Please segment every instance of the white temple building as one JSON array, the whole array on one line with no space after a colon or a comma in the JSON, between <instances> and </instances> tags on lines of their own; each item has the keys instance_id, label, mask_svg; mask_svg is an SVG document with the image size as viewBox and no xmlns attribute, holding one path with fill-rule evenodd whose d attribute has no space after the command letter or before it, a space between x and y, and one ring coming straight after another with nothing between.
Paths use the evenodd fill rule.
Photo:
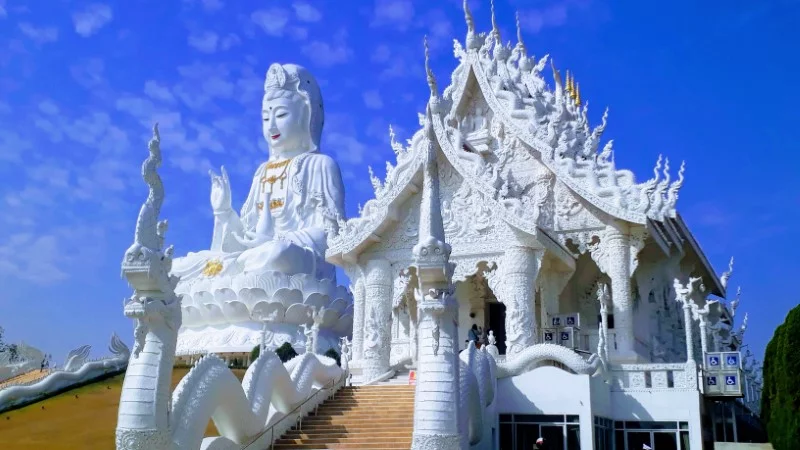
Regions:
<instances>
[{"instance_id":1,"label":"white temple building","mask_svg":"<svg viewBox=\"0 0 800 450\"><path fill-rule=\"evenodd\" d=\"M349 443L381 442L382 448L529 450L541 436L549 450L693 450L712 449L714 442L759 439L760 369L750 354L740 353L748 317L736 328L734 321L739 299L724 301L733 266L718 276L675 207L684 181L684 164L673 178L669 160L658 156L653 178L638 183L631 172L616 168L611 141L602 142L607 114L598 127L590 128L587 107L572 75L560 73L550 59L529 56L518 29L517 45L503 45L492 7L492 31L478 34L466 2L467 40L454 43L458 64L443 92L425 60L430 94L418 131L404 144L391 140L396 156L383 181L371 174L375 195L354 218L343 219L343 188L336 163L318 148L324 113L318 84L302 66L274 64L267 73L262 114L271 157L256 172L250 194L240 214L232 212L227 174L211 175L215 228L211 249L172 261L172 248L163 249L166 223L157 221L164 192L156 170L161 160L160 139L156 133L142 171L151 193L140 213L134 245L126 252L122 271L136 291L125 305L125 315L136 321L135 343L123 388L117 432L117 448L318 448ZM214 353L235 353L260 343L265 347L240 384ZM204 355L168 399L171 366L180 355ZM291 342L302 355L282 364L269 347ZM341 266L350 279L352 293L336 286L332 266ZM387 383L416 384L412 390L362 394ZM341 366L322 354L341 335ZM338 426L349 411L357 411L358 427ZM213 420L221 436L203 438L209 419ZM317 393L342 389L346 393L324 402ZM310 414L302 430L284 420ZM391 409L414 403L407 417Z\"/></svg>"},{"instance_id":2,"label":"white temple building","mask_svg":"<svg viewBox=\"0 0 800 450\"><path fill-rule=\"evenodd\" d=\"M644 443L656 449L699 449L727 432L718 410L719 431L712 428L714 401L705 399L702 370L704 352L736 351L743 331L731 332L734 310L712 297L725 298L729 273L718 276L675 207L684 178L684 163L673 177L668 159L659 156L651 179L638 183L632 173L615 167L611 141L601 142L607 115L595 129L589 126L587 107L573 78L558 71L547 56L537 59L529 55L520 35L516 46L504 46L496 24L488 34L476 32L466 1L467 42L454 44L459 63L443 93L428 69L431 96L418 130L406 145L391 141L397 157L383 181L371 176L376 197L365 204L360 215L342 224L327 253L328 261L343 267L351 280L355 297L352 371L363 382L411 367L417 370L414 448L426 438L465 432L441 420L442 411L459 409L440 397L442 390L464 388L457 364L448 363L449 353L465 349L470 326L491 331L499 349L497 386L490 421L494 445L480 448L530 449L539 435L550 441L548 448L641 449ZM602 365L572 364L561 356L563 346L580 355L596 354ZM444 313L427 311L442 291L452 298ZM746 405L757 412L758 390L750 376ZM552 89L544 79L544 71L552 74Z\"/></svg>"}]
</instances>

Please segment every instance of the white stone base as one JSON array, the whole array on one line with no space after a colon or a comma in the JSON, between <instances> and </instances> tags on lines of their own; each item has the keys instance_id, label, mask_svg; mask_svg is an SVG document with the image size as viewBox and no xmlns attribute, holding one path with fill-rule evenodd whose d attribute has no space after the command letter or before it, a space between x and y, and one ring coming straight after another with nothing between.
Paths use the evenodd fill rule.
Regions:
<instances>
[{"instance_id":1,"label":"white stone base","mask_svg":"<svg viewBox=\"0 0 800 450\"><path fill-rule=\"evenodd\" d=\"M460 450L460 435L435 435L415 433L412 438L411 450Z\"/></svg>"},{"instance_id":2,"label":"white stone base","mask_svg":"<svg viewBox=\"0 0 800 450\"><path fill-rule=\"evenodd\" d=\"M220 354L227 353L248 353L255 347L260 345L262 337L262 324L254 322L242 322L237 324L213 325L192 328L182 327L179 332L176 352L176 356L214 353ZM298 353L304 353L306 338L300 326L283 323L273 323L267 325L266 344L269 349L276 349L288 341ZM340 336L327 329L321 329L319 335L318 350L324 353L327 349L332 348L339 352L338 340Z\"/></svg>"}]
</instances>

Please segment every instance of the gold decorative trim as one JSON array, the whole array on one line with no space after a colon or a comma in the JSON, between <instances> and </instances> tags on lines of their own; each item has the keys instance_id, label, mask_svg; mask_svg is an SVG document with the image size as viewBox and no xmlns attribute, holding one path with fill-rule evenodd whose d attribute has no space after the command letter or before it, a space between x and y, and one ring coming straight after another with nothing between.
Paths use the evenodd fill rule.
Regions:
<instances>
[{"instance_id":1,"label":"gold decorative trim","mask_svg":"<svg viewBox=\"0 0 800 450\"><path fill-rule=\"evenodd\" d=\"M223 268L223 264L218 260L210 260L206 262L206 263L202 271L203 275L209 277L213 277L217 275L222 272Z\"/></svg>"}]
</instances>

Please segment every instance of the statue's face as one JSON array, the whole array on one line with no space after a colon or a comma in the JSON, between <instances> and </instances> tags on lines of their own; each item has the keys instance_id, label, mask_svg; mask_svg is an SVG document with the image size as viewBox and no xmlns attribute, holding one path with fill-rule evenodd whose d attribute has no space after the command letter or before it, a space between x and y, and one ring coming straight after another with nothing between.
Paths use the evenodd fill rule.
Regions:
<instances>
[{"instance_id":1,"label":"statue's face","mask_svg":"<svg viewBox=\"0 0 800 450\"><path fill-rule=\"evenodd\" d=\"M264 97L262 112L263 126L263 134L269 145L271 150L281 156L287 156L307 151L310 142L308 126L307 109L305 102L299 95L284 95L273 98L268 95Z\"/></svg>"}]
</instances>

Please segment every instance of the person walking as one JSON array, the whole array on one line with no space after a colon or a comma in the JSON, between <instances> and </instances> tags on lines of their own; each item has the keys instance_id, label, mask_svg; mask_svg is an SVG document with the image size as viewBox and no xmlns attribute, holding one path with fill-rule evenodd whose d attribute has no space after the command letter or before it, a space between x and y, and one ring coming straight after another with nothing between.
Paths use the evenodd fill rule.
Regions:
<instances>
[{"instance_id":1,"label":"person walking","mask_svg":"<svg viewBox=\"0 0 800 450\"><path fill-rule=\"evenodd\" d=\"M468 332L468 342L470 341L475 343L477 348L478 342L479 332L477 324L473 324L469 331Z\"/></svg>"},{"instance_id":2,"label":"person walking","mask_svg":"<svg viewBox=\"0 0 800 450\"><path fill-rule=\"evenodd\" d=\"M540 437L536 440L536 441L533 447L534 450L545 450L546 446L545 448L544 438Z\"/></svg>"}]
</instances>

